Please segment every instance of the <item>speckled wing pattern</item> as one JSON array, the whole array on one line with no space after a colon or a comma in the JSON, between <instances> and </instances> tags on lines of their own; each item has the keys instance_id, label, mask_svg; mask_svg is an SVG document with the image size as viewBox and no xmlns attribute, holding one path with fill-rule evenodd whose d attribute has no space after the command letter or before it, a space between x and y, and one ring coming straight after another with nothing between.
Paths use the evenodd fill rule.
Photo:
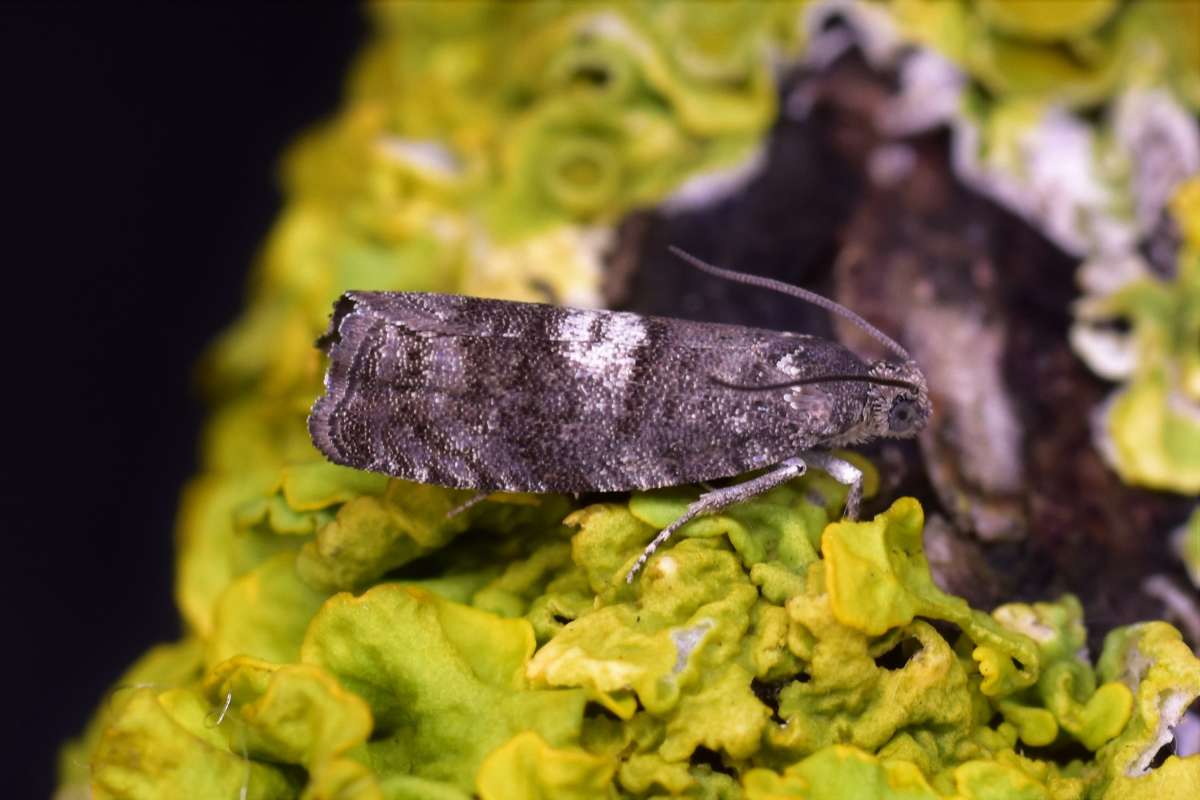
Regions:
<instances>
[{"instance_id":1,"label":"speckled wing pattern","mask_svg":"<svg viewBox=\"0 0 1200 800\"><path fill-rule=\"evenodd\" d=\"M625 491L715 479L778 463L851 427L862 418L862 384L820 384L747 392L723 384L759 386L821 374L865 374L867 366L837 343L798 334L613 312L425 293L350 292L337 302L330 328L319 343L330 355L325 394L315 404L308 424L315 445L334 462L410 480L458 488L540 492Z\"/></svg>"}]
</instances>

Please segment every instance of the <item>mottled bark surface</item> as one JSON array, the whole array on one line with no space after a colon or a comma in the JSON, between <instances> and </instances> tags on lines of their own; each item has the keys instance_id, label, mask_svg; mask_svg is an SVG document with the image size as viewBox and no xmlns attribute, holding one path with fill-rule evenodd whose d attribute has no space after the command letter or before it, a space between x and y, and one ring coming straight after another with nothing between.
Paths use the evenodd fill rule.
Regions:
<instances>
[{"instance_id":1,"label":"mottled bark surface","mask_svg":"<svg viewBox=\"0 0 1200 800\"><path fill-rule=\"evenodd\" d=\"M949 164L949 136L943 130L899 140L882 134L874 123L893 91L888 80L849 56L820 75L796 75L782 101L785 111L770 137L765 169L736 193L709 207L671 214L647 213L625 220L607 290L615 307L649 313L835 335L863 356L880 357L879 346L858 331L789 298L705 278L668 255L672 243L722 266L782 278L834 296L904 344L927 374L936 412L918 447L884 442L871 448L885 480L875 510L903 493L918 496L927 511L929 556L944 587L980 606L1076 593L1085 604L1094 647L1113 626L1165 615L1163 602L1143 592L1141 584L1149 574L1183 575L1166 544L1167 532L1188 513L1187 499L1124 486L1090 442L1088 415L1111 390L1070 351L1067 336L1077 263L1025 222L958 182Z\"/></svg>"}]
</instances>

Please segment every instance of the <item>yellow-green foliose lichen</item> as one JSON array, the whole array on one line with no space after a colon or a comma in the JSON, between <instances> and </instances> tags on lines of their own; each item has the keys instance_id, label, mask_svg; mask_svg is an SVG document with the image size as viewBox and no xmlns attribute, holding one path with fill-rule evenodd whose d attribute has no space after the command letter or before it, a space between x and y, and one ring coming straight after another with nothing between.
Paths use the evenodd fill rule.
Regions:
<instances>
[{"instance_id":1,"label":"yellow-green foliose lichen","mask_svg":"<svg viewBox=\"0 0 1200 800\"><path fill-rule=\"evenodd\" d=\"M1114 631L1096 668L1081 653L1085 635L1078 601L1007 605L988 615L937 589L921 547L922 511L908 498L868 522L836 521L845 490L826 476L810 475L725 513L695 521L629 585L623 576L662 520L677 513L691 497L677 490L635 495L629 502L586 506L558 523L566 508L554 497L477 505L426 559L431 577L384 576L356 594L306 582L302 567L315 535L292 530L314 497L331 498L321 529L339 526L340 545L392 569L396 541L427 542L431 528L400 521L388 547L378 548L380 521L343 512L361 500L390 496L399 509L420 499L434 509L449 506L459 494L392 480L382 490L344 469L319 463L304 470L306 491L269 490L244 508L270 508L289 524L268 532L259 512L260 533L288 543L228 587L217 608L235 603L256 626L228 625L219 609L211 633L158 652L127 676L71 759L88 763L94 797L169 796L199 785L205 797L247 788L251 797L652 797L1046 797L1170 795L1200 777L1200 757L1150 763L1189 703L1200 694L1200 664L1169 625L1154 623ZM1062 765L1048 756L1071 741L1091 758Z\"/></svg>"},{"instance_id":2,"label":"yellow-green foliose lichen","mask_svg":"<svg viewBox=\"0 0 1200 800\"><path fill-rule=\"evenodd\" d=\"M1022 99L1068 106L1093 106L1132 86L1168 85L1192 108L1200 107L1200 38L1194 34L1200 22L1200 8L1196 4L1154 0L1131 3L1109 0L885 0L907 36L937 49L959 64L997 98Z\"/></svg>"},{"instance_id":3,"label":"yellow-green foliose lichen","mask_svg":"<svg viewBox=\"0 0 1200 800\"><path fill-rule=\"evenodd\" d=\"M1192 179L1177 191L1170 209L1183 237L1174 277L1167 279L1145 273L1128 281L1108 294L1089 297L1082 305L1082 312L1091 320L1123 320L1129 322L1128 347L1133 357L1128 379L1102 411L1099 420L1107 457L1125 480L1137 484L1191 494L1200 493L1200 179Z\"/></svg>"}]
</instances>

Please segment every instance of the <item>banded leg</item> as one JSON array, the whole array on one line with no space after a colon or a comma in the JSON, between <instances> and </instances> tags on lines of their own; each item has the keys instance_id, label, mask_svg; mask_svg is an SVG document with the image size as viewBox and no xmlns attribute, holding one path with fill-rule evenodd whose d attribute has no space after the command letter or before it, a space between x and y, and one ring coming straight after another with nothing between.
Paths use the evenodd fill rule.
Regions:
<instances>
[{"instance_id":1,"label":"banded leg","mask_svg":"<svg viewBox=\"0 0 1200 800\"><path fill-rule=\"evenodd\" d=\"M802 455L809 465L826 473L840 483L849 487L845 506L844 517L851 520L857 519L862 497L862 489L863 476L862 471L850 463L827 452L807 451Z\"/></svg>"},{"instance_id":2,"label":"banded leg","mask_svg":"<svg viewBox=\"0 0 1200 800\"><path fill-rule=\"evenodd\" d=\"M696 517L714 512L764 493L796 477L803 475L807 468L804 458L797 457L786 460L769 472L745 482L731 486L706 492L688 506L686 512L661 531L644 550L626 576L626 582L630 584L649 558L675 531Z\"/></svg>"}]
</instances>

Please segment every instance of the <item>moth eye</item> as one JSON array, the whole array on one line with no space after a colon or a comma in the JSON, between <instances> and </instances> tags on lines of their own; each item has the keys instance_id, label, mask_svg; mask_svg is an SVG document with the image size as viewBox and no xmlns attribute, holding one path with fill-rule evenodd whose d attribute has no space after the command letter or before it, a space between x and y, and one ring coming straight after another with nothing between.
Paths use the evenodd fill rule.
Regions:
<instances>
[{"instance_id":1,"label":"moth eye","mask_svg":"<svg viewBox=\"0 0 1200 800\"><path fill-rule=\"evenodd\" d=\"M904 434L913 429L917 420L917 410L914 402L909 397L901 396L895 400L889 413L889 430L895 434Z\"/></svg>"}]
</instances>

